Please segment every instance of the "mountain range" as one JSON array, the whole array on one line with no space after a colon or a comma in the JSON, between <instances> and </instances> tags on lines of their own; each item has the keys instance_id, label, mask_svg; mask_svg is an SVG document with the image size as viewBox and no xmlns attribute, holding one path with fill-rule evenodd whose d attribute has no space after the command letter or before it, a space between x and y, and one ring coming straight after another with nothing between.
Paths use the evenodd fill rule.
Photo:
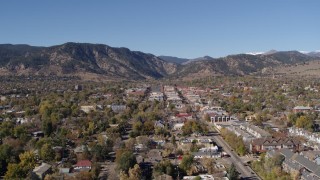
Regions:
<instances>
[{"instance_id":1,"label":"mountain range","mask_svg":"<svg viewBox=\"0 0 320 180\"><path fill-rule=\"evenodd\" d=\"M305 53L301 53L297 51L274 51L255 55L245 54L230 55L222 58L214 58L207 56L194 59L190 59L167 56L157 56L147 53L136 51L132 51L127 48L117 48L102 44L76 43L69 43L48 47L40 47L25 45L20 45L4 44L0 45L0 75L46 75L69 76L67 75L78 76L87 79L95 78L112 80L119 79L134 80L167 78L196 77L216 75L237 75L260 74L266 69L286 65L293 65L299 63L303 63L319 59L319 52Z\"/></svg>"}]
</instances>

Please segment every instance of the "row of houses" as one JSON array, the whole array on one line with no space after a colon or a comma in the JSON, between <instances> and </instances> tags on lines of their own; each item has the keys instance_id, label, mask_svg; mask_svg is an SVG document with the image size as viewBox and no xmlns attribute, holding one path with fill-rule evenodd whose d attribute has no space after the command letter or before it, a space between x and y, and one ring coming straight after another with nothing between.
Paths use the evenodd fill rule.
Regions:
<instances>
[{"instance_id":1,"label":"row of houses","mask_svg":"<svg viewBox=\"0 0 320 180\"><path fill-rule=\"evenodd\" d=\"M312 142L318 144L320 144L320 136L318 134L309 132L309 131L303 129L301 128L292 127L288 128L288 134L291 136L300 136L305 138L308 142Z\"/></svg>"},{"instance_id":2,"label":"row of houses","mask_svg":"<svg viewBox=\"0 0 320 180\"><path fill-rule=\"evenodd\" d=\"M320 178L320 168L315 162L310 160L301 154L295 153L292 150L284 148L277 151L268 151L267 156L268 157L273 157L277 154L279 154L283 155L285 159L282 164L283 170L288 173L300 179L305 180L319 180Z\"/></svg>"},{"instance_id":3,"label":"row of houses","mask_svg":"<svg viewBox=\"0 0 320 180\"><path fill-rule=\"evenodd\" d=\"M183 108L182 105L183 104L182 101L181 97L179 95L174 86L164 86L163 89L164 89L164 93L166 97L166 99L168 103L167 107L169 107L170 104L174 105L176 109L177 108L179 109Z\"/></svg>"},{"instance_id":4,"label":"row of houses","mask_svg":"<svg viewBox=\"0 0 320 180\"><path fill-rule=\"evenodd\" d=\"M83 171L90 171L92 167L92 162L88 160L80 160L82 161L78 161L72 168L59 168L59 173L61 176L66 175L71 177L76 175L78 172ZM31 174L31 178L34 179L44 179L47 174L51 174L53 172L52 169L52 165L43 162L38 166L36 166L33 170Z\"/></svg>"},{"instance_id":5,"label":"row of houses","mask_svg":"<svg viewBox=\"0 0 320 180\"><path fill-rule=\"evenodd\" d=\"M250 146L249 148L250 152L256 153L260 153L265 152L272 150L276 150L285 148L287 149L291 149L295 151L301 148L300 140L299 142L297 139L284 137L276 138L270 137L266 137L268 138L262 138L254 139L250 142Z\"/></svg>"}]
</instances>

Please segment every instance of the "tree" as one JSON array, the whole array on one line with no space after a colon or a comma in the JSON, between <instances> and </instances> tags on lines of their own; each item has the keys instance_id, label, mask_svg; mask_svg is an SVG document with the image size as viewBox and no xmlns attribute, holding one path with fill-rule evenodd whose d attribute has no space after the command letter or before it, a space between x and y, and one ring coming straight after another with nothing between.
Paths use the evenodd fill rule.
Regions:
<instances>
[{"instance_id":1,"label":"tree","mask_svg":"<svg viewBox=\"0 0 320 180\"><path fill-rule=\"evenodd\" d=\"M212 121L211 120L209 114L205 114L204 119L208 122Z\"/></svg>"},{"instance_id":2,"label":"tree","mask_svg":"<svg viewBox=\"0 0 320 180\"><path fill-rule=\"evenodd\" d=\"M227 177L231 180L237 180L240 173L237 171L235 165L232 163L230 167L227 171L228 175Z\"/></svg>"},{"instance_id":3,"label":"tree","mask_svg":"<svg viewBox=\"0 0 320 180\"><path fill-rule=\"evenodd\" d=\"M175 135L172 135L171 142L174 146L178 145L176 143L176 139Z\"/></svg>"},{"instance_id":4,"label":"tree","mask_svg":"<svg viewBox=\"0 0 320 180\"><path fill-rule=\"evenodd\" d=\"M26 177L24 172L21 166L18 164L13 163L12 165L11 162L8 166L7 172L6 173L4 179L8 180L13 179L20 179Z\"/></svg>"},{"instance_id":5,"label":"tree","mask_svg":"<svg viewBox=\"0 0 320 180\"><path fill-rule=\"evenodd\" d=\"M129 178L129 177L125 171L121 171L119 177L120 180L128 180Z\"/></svg>"},{"instance_id":6,"label":"tree","mask_svg":"<svg viewBox=\"0 0 320 180\"><path fill-rule=\"evenodd\" d=\"M8 164L10 161L10 159L12 154L12 150L13 148L6 144L2 144L1 146L0 144L0 175L2 175L6 172Z\"/></svg>"},{"instance_id":7,"label":"tree","mask_svg":"<svg viewBox=\"0 0 320 180\"><path fill-rule=\"evenodd\" d=\"M40 150L40 155L41 159L45 161L49 161L49 162L53 160L54 160L55 156L55 153L50 144L47 143L43 145Z\"/></svg>"},{"instance_id":8,"label":"tree","mask_svg":"<svg viewBox=\"0 0 320 180\"><path fill-rule=\"evenodd\" d=\"M186 172L190 170L192 167L192 165L194 161L194 157L191 155L185 155L185 157L184 155L180 165L180 168Z\"/></svg>"},{"instance_id":9,"label":"tree","mask_svg":"<svg viewBox=\"0 0 320 180\"><path fill-rule=\"evenodd\" d=\"M139 165L137 164L135 164L133 168L130 168L129 173L129 180L140 180L142 176L142 173Z\"/></svg>"},{"instance_id":10,"label":"tree","mask_svg":"<svg viewBox=\"0 0 320 180\"><path fill-rule=\"evenodd\" d=\"M164 160L160 162L154 166L153 170L153 174L154 178L155 178L160 175L165 174L172 176L174 175L174 165L168 160Z\"/></svg>"},{"instance_id":11,"label":"tree","mask_svg":"<svg viewBox=\"0 0 320 180\"><path fill-rule=\"evenodd\" d=\"M42 122L42 129L44 133L46 136L50 136L53 131L53 125L51 120L49 119L44 119Z\"/></svg>"},{"instance_id":12,"label":"tree","mask_svg":"<svg viewBox=\"0 0 320 180\"><path fill-rule=\"evenodd\" d=\"M2 122L0 125L0 139L4 138L8 136L12 136L13 134L13 130L14 126L13 122L9 121L4 121L6 122Z\"/></svg>"},{"instance_id":13,"label":"tree","mask_svg":"<svg viewBox=\"0 0 320 180\"><path fill-rule=\"evenodd\" d=\"M28 132L26 126L20 125L21 126L16 126L14 129L14 136L24 141L27 141L28 139Z\"/></svg>"},{"instance_id":14,"label":"tree","mask_svg":"<svg viewBox=\"0 0 320 180\"><path fill-rule=\"evenodd\" d=\"M211 158L203 158L202 161L203 166L208 170L206 171L210 174L213 174L215 169L214 168L214 160Z\"/></svg>"},{"instance_id":15,"label":"tree","mask_svg":"<svg viewBox=\"0 0 320 180\"><path fill-rule=\"evenodd\" d=\"M27 151L19 155L20 161L18 164L14 163L9 163L8 168L8 169L5 175L5 179L21 179L26 178L30 171L34 168L36 164L36 160L35 155L34 153L30 151Z\"/></svg>"},{"instance_id":16,"label":"tree","mask_svg":"<svg viewBox=\"0 0 320 180\"><path fill-rule=\"evenodd\" d=\"M132 151L125 149L119 149L116 153L116 160L118 170L121 170L126 172L136 164L136 158Z\"/></svg>"},{"instance_id":17,"label":"tree","mask_svg":"<svg viewBox=\"0 0 320 180\"><path fill-rule=\"evenodd\" d=\"M308 130L312 130L313 124L312 120L306 116L300 116L296 121L296 126L300 128L303 128Z\"/></svg>"}]
</instances>

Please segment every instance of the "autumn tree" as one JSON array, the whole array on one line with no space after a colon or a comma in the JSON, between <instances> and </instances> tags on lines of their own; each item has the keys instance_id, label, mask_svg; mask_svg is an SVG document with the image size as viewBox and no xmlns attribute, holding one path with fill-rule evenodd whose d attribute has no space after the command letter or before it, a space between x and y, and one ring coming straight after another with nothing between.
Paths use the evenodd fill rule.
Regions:
<instances>
[{"instance_id":1,"label":"autumn tree","mask_svg":"<svg viewBox=\"0 0 320 180\"><path fill-rule=\"evenodd\" d=\"M135 164L134 167L129 169L129 180L140 180L142 176L142 172L139 165L137 164Z\"/></svg>"},{"instance_id":2,"label":"autumn tree","mask_svg":"<svg viewBox=\"0 0 320 180\"><path fill-rule=\"evenodd\" d=\"M312 131L313 123L313 121L309 118L306 116L300 116L296 121L296 127L301 128L302 128Z\"/></svg>"},{"instance_id":3,"label":"autumn tree","mask_svg":"<svg viewBox=\"0 0 320 180\"><path fill-rule=\"evenodd\" d=\"M14 163L9 163L7 172L6 173L4 178L7 179L19 179L26 178L32 169L35 167L36 163L36 158L34 153L30 151L28 151L19 155L20 161L18 164Z\"/></svg>"}]
</instances>

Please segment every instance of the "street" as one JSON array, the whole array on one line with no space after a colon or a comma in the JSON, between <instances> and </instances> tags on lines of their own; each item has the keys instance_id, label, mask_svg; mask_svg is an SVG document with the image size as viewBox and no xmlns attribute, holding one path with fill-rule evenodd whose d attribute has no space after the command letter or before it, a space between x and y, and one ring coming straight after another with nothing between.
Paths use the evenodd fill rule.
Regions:
<instances>
[{"instance_id":1,"label":"street","mask_svg":"<svg viewBox=\"0 0 320 180\"><path fill-rule=\"evenodd\" d=\"M213 133L212 135L212 139L216 142L218 146L222 147L222 148L226 153L230 155L230 160L236 167L239 173L241 178L244 179L260 180L259 176L248 166L245 166L243 161L240 158L237 153L235 153L232 149L224 140L219 133ZM214 132L217 130L213 128L212 124L207 122L198 115L197 114L197 119L200 120L208 125L209 131Z\"/></svg>"},{"instance_id":2,"label":"street","mask_svg":"<svg viewBox=\"0 0 320 180\"><path fill-rule=\"evenodd\" d=\"M218 146L222 147L224 151L230 155L230 159L231 161L236 167L239 173L241 173L240 176L244 179L252 179L252 180L256 179L260 179L256 174L249 166L245 166L238 155L234 152L232 150L230 147L223 139L220 135L216 133L217 134L213 135L213 140L216 142Z\"/></svg>"}]
</instances>

